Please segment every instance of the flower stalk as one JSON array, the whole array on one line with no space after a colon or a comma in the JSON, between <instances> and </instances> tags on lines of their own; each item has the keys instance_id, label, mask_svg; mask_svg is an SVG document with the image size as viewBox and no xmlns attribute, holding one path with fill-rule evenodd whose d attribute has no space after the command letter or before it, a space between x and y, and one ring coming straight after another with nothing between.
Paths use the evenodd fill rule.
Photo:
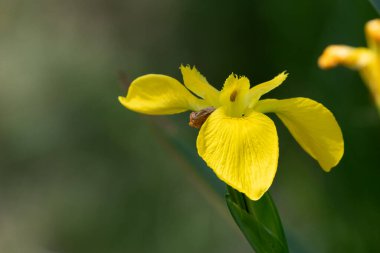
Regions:
<instances>
[{"instance_id":1,"label":"flower stalk","mask_svg":"<svg viewBox=\"0 0 380 253\"><path fill-rule=\"evenodd\" d=\"M226 201L232 216L242 232L256 253L288 253L289 251L284 231L282 225L281 220L274 202L268 191L257 201L253 201L248 198L242 193L227 185L227 190Z\"/></svg>"}]
</instances>

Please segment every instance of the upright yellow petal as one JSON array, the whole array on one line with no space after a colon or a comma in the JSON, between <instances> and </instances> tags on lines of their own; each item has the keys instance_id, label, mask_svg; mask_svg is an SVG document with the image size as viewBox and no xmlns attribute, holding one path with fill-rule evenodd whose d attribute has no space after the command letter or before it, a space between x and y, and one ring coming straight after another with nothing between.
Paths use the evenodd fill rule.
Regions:
<instances>
[{"instance_id":1,"label":"upright yellow petal","mask_svg":"<svg viewBox=\"0 0 380 253\"><path fill-rule=\"evenodd\" d=\"M378 108L380 111L380 70L379 72L380 66L380 19L375 19L367 22L365 28L368 46L375 56L375 60L370 63L367 67L362 69L360 73L363 79L372 93L373 97Z\"/></svg>"},{"instance_id":2,"label":"upright yellow petal","mask_svg":"<svg viewBox=\"0 0 380 253\"><path fill-rule=\"evenodd\" d=\"M187 88L193 92L198 96L202 98L203 98L209 102L216 108L219 104L218 98L219 94L219 91L211 85L210 85L206 79L195 67L191 68L190 66L186 66L180 65L180 69L182 73L184 84Z\"/></svg>"},{"instance_id":3,"label":"upright yellow petal","mask_svg":"<svg viewBox=\"0 0 380 253\"><path fill-rule=\"evenodd\" d=\"M130 86L126 97L119 97L119 101L128 109L141 113L155 115L179 113L188 110L192 110L197 111L208 106L204 101L195 97L179 82L175 79L168 76L155 74L148 74L135 79Z\"/></svg>"},{"instance_id":4,"label":"upright yellow petal","mask_svg":"<svg viewBox=\"0 0 380 253\"><path fill-rule=\"evenodd\" d=\"M253 200L258 200L268 189L271 185L276 172L278 160L278 139L276 130L273 121L263 114L255 112L240 118L227 116L225 112L225 108L221 107L214 111L209 117L200 130L197 140L197 147L199 155L205 160L207 164L215 173L224 182L243 193Z\"/></svg>"},{"instance_id":5,"label":"upright yellow petal","mask_svg":"<svg viewBox=\"0 0 380 253\"><path fill-rule=\"evenodd\" d=\"M367 39L367 43L370 49L372 49L375 53L379 54L380 48L380 19L375 19L368 21L365 26L365 30Z\"/></svg>"},{"instance_id":6,"label":"upright yellow petal","mask_svg":"<svg viewBox=\"0 0 380 253\"><path fill-rule=\"evenodd\" d=\"M254 109L263 113L271 112L275 112L289 130L293 136L306 152L319 162L320 166L326 171L330 171L332 167L336 166L342 157L344 152L344 142L341 130L335 118L331 112L321 104L308 98L293 98L289 99L280 100L272 99L267 99L259 101Z\"/></svg>"},{"instance_id":7,"label":"upright yellow petal","mask_svg":"<svg viewBox=\"0 0 380 253\"><path fill-rule=\"evenodd\" d=\"M248 78L244 76L240 77L233 74L231 74L226 80L223 87L222 91L220 93L219 100L222 105L226 107L226 112L229 116L240 117L244 114L247 107L247 95L249 91L250 84Z\"/></svg>"},{"instance_id":8,"label":"upright yellow petal","mask_svg":"<svg viewBox=\"0 0 380 253\"><path fill-rule=\"evenodd\" d=\"M284 71L272 79L272 80L259 84L255 86L250 89L250 102L249 107L253 107L255 105L262 95L266 94L280 85L284 82L288 75L289 74Z\"/></svg>"}]
</instances>

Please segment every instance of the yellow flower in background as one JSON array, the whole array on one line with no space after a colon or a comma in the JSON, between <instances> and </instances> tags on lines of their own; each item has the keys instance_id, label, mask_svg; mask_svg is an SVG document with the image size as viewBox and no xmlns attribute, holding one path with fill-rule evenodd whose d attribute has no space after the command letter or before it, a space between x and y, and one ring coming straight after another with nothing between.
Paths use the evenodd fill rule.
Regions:
<instances>
[{"instance_id":1,"label":"yellow flower in background","mask_svg":"<svg viewBox=\"0 0 380 253\"><path fill-rule=\"evenodd\" d=\"M183 77L184 85L172 77L156 74L150 74L139 77L132 82L126 97L119 97L119 101L128 109L141 113L153 115L173 114L190 110L196 112L191 114L191 125L200 127L197 143L198 153L221 180L237 190L245 194L252 200L258 200L268 189L272 183L277 169L279 150L277 132L273 121L263 113L275 112L305 151L319 162L320 166L326 171L330 171L341 159L344 149L342 133L332 113L321 104L307 98L295 98L279 100L275 99L267 99L259 100L261 96L279 86L287 77L287 73L282 73L271 80L257 85L251 88L248 78L232 74L226 79L223 89L219 91L209 84L206 79L195 68L180 66Z\"/></svg>"},{"instance_id":2,"label":"yellow flower in background","mask_svg":"<svg viewBox=\"0 0 380 253\"><path fill-rule=\"evenodd\" d=\"M344 45L331 45L327 47L319 58L318 63L322 69L327 69L342 65L359 71L364 82L365 82L371 93L379 110L380 110L380 19L375 19L366 23L365 30L368 47L369 48L361 47L356 48Z\"/></svg>"}]
</instances>

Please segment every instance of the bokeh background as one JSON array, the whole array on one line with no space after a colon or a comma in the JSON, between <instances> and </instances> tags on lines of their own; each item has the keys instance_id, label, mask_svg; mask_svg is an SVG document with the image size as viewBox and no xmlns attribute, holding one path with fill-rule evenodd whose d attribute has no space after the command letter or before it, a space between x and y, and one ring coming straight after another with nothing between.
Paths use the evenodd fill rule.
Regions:
<instances>
[{"instance_id":1,"label":"bokeh background","mask_svg":"<svg viewBox=\"0 0 380 253\"><path fill-rule=\"evenodd\" d=\"M187 127L188 114L166 117L147 117L126 110L117 102L117 96L125 94L127 84L136 77L148 73L162 73L181 79L178 67L181 63L196 65L215 87L220 87L231 72L248 76L253 84L268 80L285 69L291 74L284 85L265 96L274 98L309 97L321 102L332 110L340 124L345 138L345 154L340 164L328 175L296 143L279 120L273 117L279 130L280 146L279 169L271 190L280 212L292 252L380 252L380 186L379 182L380 118L372 104L369 94L356 72L342 68L326 71L319 70L315 62L326 45L334 43L365 46L363 27L366 21L379 16L366 0L277 1L239 0L235 1L171 0L64 0L0 0L0 253L30 252L80 253L163 252L252 252L230 217L224 201L224 187L196 156L195 146L196 130Z\"/></svg>"}]
</instances>

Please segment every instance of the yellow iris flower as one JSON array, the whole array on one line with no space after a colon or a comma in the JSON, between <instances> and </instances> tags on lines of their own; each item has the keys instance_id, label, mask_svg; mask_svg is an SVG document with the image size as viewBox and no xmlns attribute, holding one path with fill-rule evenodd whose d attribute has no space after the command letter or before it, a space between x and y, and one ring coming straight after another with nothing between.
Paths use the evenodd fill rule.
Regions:
<instances>
[{"instance_id":1,"label":"yellow iris flower","mask_svg":"<svg viewBox=\"0 0 380 253\"><path fill-rule=\"evenodd\" d=\"M327 69L342 65L359 71L363 80L369 89L379 110L380 110L380 19L375 19L366 23L365 30L367 40L368 48L362 47L356 48L344 45L331 45L327 47L319 58L318 63L322 69Z\"/></svg>"},{"instance_id":2,"label":"yellow iris flower","mask_svg":"<svg viewBox=\"0 0 380 253\"><path fill-rule=\"evenodd\" d=\"M259 100L261 96L279 86L287 77L287 73L282 73L271 80L257 85L251 88L248 78L232 74L226 79L223 89L219 91L209 84L206 79L194 67L180 66L183 77L184 85L175 79L166 75L150 74L139 77L132 82L126 97L119 97L119 101L128 109L141 113L153 115L173 114L190 110L198 112L204 110L208 111L208 117L201 126L197 140L197 149L199 154L220 179L232 187L245 194L252 200L258 200L268 189L272 183L277 169L279 151L278 138L274 122L263 113L275 112L305 151L319 162L320 166L326 171L330 171L341 159L344 149L342 133L332 113L321 104L307 98L295 98L279 100L275 99L267 99Z\"/></svg>"}]
</instances>

